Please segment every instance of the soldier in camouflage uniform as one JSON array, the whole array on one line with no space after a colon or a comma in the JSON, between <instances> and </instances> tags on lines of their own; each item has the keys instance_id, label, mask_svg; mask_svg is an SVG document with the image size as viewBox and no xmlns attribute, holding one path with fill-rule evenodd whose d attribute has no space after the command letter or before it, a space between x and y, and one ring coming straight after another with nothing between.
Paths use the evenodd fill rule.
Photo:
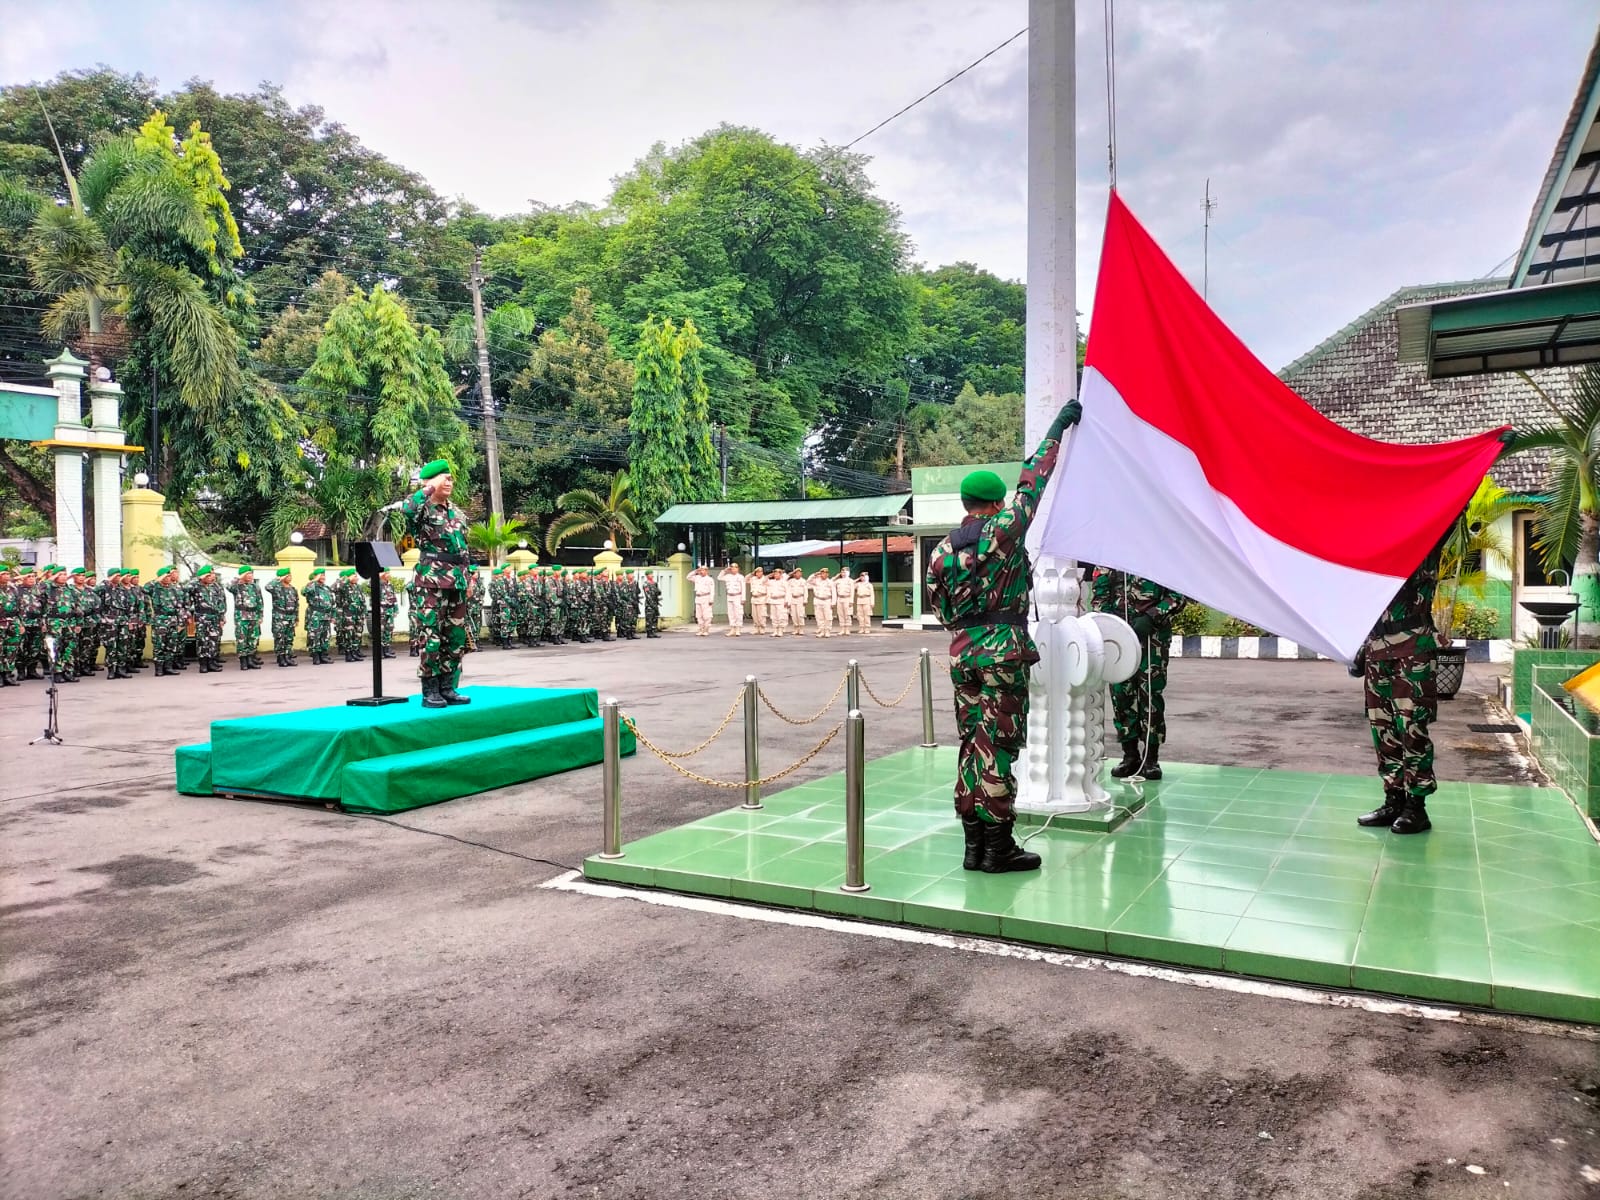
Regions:
<instances>
[{"instance_id":1,"label":"soldier in camouflage uniform","mask_svg":"<svg viewBox=\"0 0 1600 1200\"><path fill-rule=\"evenodd\" d=\"M93 572L85 568L74 573L72 581L78 618L76 656L76 673L81 677L95 675L98 670L97 661L100 648L100 617L101 599Z\"/></svg>"},{"instance_id":2,"label":"soldier in camouflage uniform","mask_svg":"<svg viewBox=\"0 0 1600 1200\"><path fill-rule=\"evenodd\" d=\"M65 568L53 565L46 570L45 610L47 635L55 641L53 682L76 682L78 678L75 670L77 617L74 590L70 583L70 574Z\"/></svg>"},{"instance_id":3,"label":"soldier in camouflage uniform","mask_svg":"<svg viewBox=\"0 0 1600 1200\"><path fill-rule=\"evenodd\" d=\"M506 565L493 568L489 585L489 597L490 603L488 619L490 640L497 648L506 649L509 645L506 633L509 603L509 597L506 582Z\"/></svg>"},{"instance_id":4,"label":"soldier in camouflage uniform","mask_svg":"<svg viewBox=\"0 0 1600 1200\"><path fill-rule=\"evenodd\" d=\"M625 640L636 640L638 635L639 599L639 579L637 573L620 576L616 582L618 601L618 632Z\"/></svg>"},{"instance_id":5,"label":"soldier in camouflage uniform","mask_svg":"<svg viewBox=\"0 0 1600 1200\"><path fill-rule=\"evenodd\" d=\"M462 656L467 647L467 577L469 570L466 516L449 501L454 488L449 464L443 459L430 462L420 471L422 486L400 507L421 554L414 576L418 587L413 615L414 635L423 637L420 666L424 707L435 708L471 702L455 690Z\"/></svg>"},{"instance_id":6,"label":"soldier in camouflage uniform","mask_svg":"<svg viewBox=\"0 0 1600 1200\"><path fill-rule=\"evenodd\" d=\"M408 603L408 657L420 657L421 647L420 631L417 622L417 597L420 589L414 573L405 586Z\"/></svg>"},{"instance_id":7,"label":"soldier in camouflage uniform","mask_svg":"<svg viewBox=\"0 0 1600 1200\"><path fill-rule=\"evenodd\" d=\"M367 609L363 586L352 566L341 569L332 589L335 610L334 627L337 648L347 662L362 662L365 656L360 653L362 622Z\"/></svg>"},{"instance_id":8,"label":"soldier in camouflage uniform","mask_svg":"<svg viewBox=\"0 0 1600 1200\"><path fill-rule=\"evenodd\" d=\"M124 573L121 568L110 568L99 586L95 589L99 600L99 638L104 651L107 680L126 677L123 668L125 648L127 640L123 620L125 609L124 591L122 583Z\"/></svg>"},{"instance_id":9,"label":"soldier in camouflage uniform","mask_svg":"<svg viewBox=\"0 0 1600 1200\"><path fill-rule=\"evenodd\" d=\"M1428 730L1437 713L1437 638L1432 612L1441 549L1436 546L1401 588L1369 635L1350 672L1363 679L1366 708L1385 796L1382 806L1357 818L1359 826L1385 827L1397 834L1421 833L1431 828L1425 800L1436 790L1433 746Z\"/></svg>"},{"instance_id":10,"label":"soldier in camouflage uniform","mask_svg":"<svg viewBox=\"0 0 1600 1200\"><path fill-rule=\"evenodd\" d=\"M22 644L18 664L18 673L21 679L36 680L41 678L41 670L44 665L44 642L46 583L42 570L26 571L22 576L20 607L22 622Z\"/></svg>"},{"instance_id":11,"label":"soldier in camouflage uniform","mask_svg":"<svg viewBox=\"0 0 1600 1200\"><path fill-rule=\"evenodd\" d=\"M251 565L243 565L227 588L234 598L234 627L237 656L240 670L260 669L261 664L257 653L259 646L263 602L261 593L255 582Z\"/></svg>"},{"instance_id":12,"label":"soldier in camouflage uniform","mask_svg":"<svg viewBox=\"0 0 1600 1200\"><path fill-rule=\"evenodd\" d=\"M273 581L267 585L266 592L272 604L271 623L276 665L281 668L298 665L293 656L295 634L299 616L300 598L292 582L290 567L279 567L276 572Z\"/></svg>"},{"instance_id":13,"label":"soldier in camouflage uniform","mask_svg":"<svg viewBox=\"0 0 1600 1200\"><path fill-rule=\"evenodd\" d=\"M311 571L307 584L302 590L306 608L305 622L308 648L312 654L312 665L326 665L332 662L328 652L336 609L333 593L325 579L326 569L318 566Z\"/></svg>"},{"instance_id":14,"label":"soldier in camouflage uniform","mask_svg":"<svg viewBox=\"0 0 1600 1200\"><path fill-rule=\"evenodd\" d=\"M510 585L512 621L508 634L508 645L518 642L525 647L535 647L539 641L538 608L537 590L539 586L537 570L532 567L526 567L511 576Z\"/></svg>"},{"instance_id":15,"label":"soldier in camouflage uniform","mask_svg":"<svg viewBox=\"0 0 1600 1200\"><path fill-rule=\"evenodd\" d=\"M1040 656L1027 631L1030 567L1023 541L1056 461L1061 433L1080 418L1081 406L1072 401L1063 407L1033 456L1024 465L1014 499L1005 505L1005 484L991 471L972 471L960 486L967 519L938 545L931 558L926 581L936 614L952 635L950 658L960 744L954 800L965 834L964 869L995 873L1039 868L1040 856L1024 851L1014 840L1014 763L1025 742L1029 668Z\"/></svg>"},{"instance_id":16,"label":"soldier in camouflage uniform","mask_svg":"<svg viewBox=\"0 0 1600 1200\"><path fill-rule=\"evenodd\" d=\"M398 591L390 574L386 571L380 575L380 646L373 649L385 659L392 659L397 656L392 646L397 618L399 603Z\"/></svg>"},{"instance_id":17,"label":"soldier in camouflage uniform","mask_svg":"<svg viewBox=\"0 0 1600 1200\"><path fill-rule=\"evenodd\" d=\"M1128 680L1111 686L1114 724L1124 758L1110 771L1114 778L1142 778L1154 781L1162 779L1158 752L1165 739L1164 696L1171 637L1171 617L1184 603L1184 596L1149 580L1111 568L1097 568L1091 580L1091 608L1125 619L1140 639L1142 651L1138 672Z\"/></svg>"},{"instance_id":18,"label":"soldier in camouflage uniform","mask_svg":"<svg viewBox=\"0 0 1600 1200\"><path fill-rule=\"evenodd\" d=\"M18 668L22 645L22 619L21 610L22 590L9 563L0 559L0 687L20 686Z\"/></svg>"},{"instance_id":19,"label":"soldier in camouflage uniform","mask_svg":"<svg viewBox=\"0 0 1600 1200\"><path fill-rule=\"evenodd\" d=\"M546 640L555 645L566 645L566 629L567 613L566 584L563 568L558 565L549 568L545 581L545 604Z\"/></svg>"},{"instance_id":20,"label":"soldier in camouflage uniform","mask_svg":"<svg viewBox=\"0 0 1600 1200\"><path fill-rule=\"evenodd\" d=\"M227 606L225 588L209 563L199 567L190 588L195 622L196 651L201 673L221 671L221 634Z\"/></svg>"},{"instance_id":21,"label":"soldier in camouflage uniform","mask_svg":"<svg viewBox=\"0 0 1600 1200\"><path fill-rule=\"evenodd\" d=\"M178 608L176 594L173 588L174 567L164 566L157 570L156 577L142 587L149 619L152 658L157 678L176 673L173 657L174 636L172 628L177 619Z\"/></svg>"},{"instance_id":22,"label":"soldier in camouflage uniform","mask_svg":"<svg viewBox=\"0 0 1600 1200\"><path fill-rule=\"evenodd\" d=\"M614 640L612 628L615 617L615 603L613 591L609 577L605 571L596 569L590 572L590 579L593 592L592 616L596 635L600 641L609 642Z\"/></svg>"},{"instance_id":23,"label":"soldier in camouflage uniform","mask_svg":"<svg viewBox=\"0 0 1600 1200\"><path fill-rule=\"evenodd\" d=\"M654 639L659 637L660 616L662 595L660 586L654 574L650 573L645 576L643 586L644 622L646 638Z\"/></svg>"}]
</instances>

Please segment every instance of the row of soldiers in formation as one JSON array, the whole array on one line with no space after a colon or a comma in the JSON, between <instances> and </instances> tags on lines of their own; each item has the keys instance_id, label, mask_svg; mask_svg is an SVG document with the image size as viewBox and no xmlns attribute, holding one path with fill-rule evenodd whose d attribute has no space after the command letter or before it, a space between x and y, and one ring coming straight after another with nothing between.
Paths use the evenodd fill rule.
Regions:
<instances>
[{"instance_id":1,"label":"row of soldiers in formation","mask_svg":"<svg viewBox=\"0 0 1600 1200\"><path fill-rule=\"evenodd\" d=\"M597 568L568 570L561 566L514 568L509 564L497 568L490 574L488 625L491 641L500 648L511 648L518 640L525 646L557 644L636 639L641 610L646 638L659 637L661 589L653 574L637 575ZM469 577L469 598L474 579Z\"/></svg>"},{"instance_id":2,"label":"row of soldiers in formation","mask_svg":"<svg viewBox=\"0 0 1600 1200\"><path fill-rule=\"evenodd\" d=\"M147 636L157 677L187 670L187 642L191 629L200 673L222 671L221 642L230 593L233 599L235 636L240 670L260 669L259 649L265 605L252 568L244 565L226 586L210 565L201 565L186 582L172 565L158 569L153 579L141 585L138 569L113 568L99 581L88 568L49 564L37 569L0 563L0 686L16 686L22 681L50 677L59 684L96 674L102 648L107 679L129 678L143 667ZM328 662L329 640L335 640L348 661L357 661L369 603L367 587L351 567L338 571L334 583L326 582L327 568L315 568L305 590L307 640L315 663ZM279 666L295 666L292 649L302 597L289 578L289 568L280 568L265 590L271 601L271 627ZM380 648L389 658L398 598L392 579L383 577Z\"/></svg>"},{"instance_id":3,"label":"row of soldiers in formation","mask_svg":"<svg viewBox=\"0 0 1600 1200\"><path fill-rule=\"evenodd\" d=\"M756 569L747 577L735 562L712 579L706 566L698 567L691 577L698 636L709 636L713 614L716 584L722 584L729 627L725 636L741 637L747 597L756 634L784 637L792 623L795 637L805 634L807 600L811 601L817 625L816 637L831 638L836 617L840 635L850 634L852 613L862 633L870 632L875 592L865 569L853 581L847 569L841 568L838 578L831 578L829 568L823 567L807 578L798 568L789 571Z\"/></svg>"},{"instance_id":4,"label":"row of soldiers in formation","mask_svg":"<svg viewBox=\"0 0 1600 1200\"><path fill-rule=\"evenodd\" d=\"M222 633L231 593L239 669L259 669L264 616L268 616L278 667L298 666L294 648L303 597L306 643L314 665L330 663L334 646L347 662L363 661L362 639L370 620L370 587L352 568L314 568L304 589L296 589L287 567L279 568L263 590L247 565L226 586L210 565L200 566L186 582L172 566L161 567L151 581L141 583L138 569L113 567L100 581L88 568L11 566L0 559L0 688L49 677L62 684L98 673L101 649L108 679L130 678L143 667L147 636L157 677L187 670L187 641L192 629L200 673L220 671ZM659 637L661 588L653 576L556 567L515 570L508 565L496 569L490 577L488 627L497 646L556 644L636 637L641 609L646 637ZM390 659L400 596L394 579L381 574L378 652ZM468 602L478 603L476 571L469 576ZM469 642L476 644L476 631L469 621Z\"/></svg>"}]
</instances>

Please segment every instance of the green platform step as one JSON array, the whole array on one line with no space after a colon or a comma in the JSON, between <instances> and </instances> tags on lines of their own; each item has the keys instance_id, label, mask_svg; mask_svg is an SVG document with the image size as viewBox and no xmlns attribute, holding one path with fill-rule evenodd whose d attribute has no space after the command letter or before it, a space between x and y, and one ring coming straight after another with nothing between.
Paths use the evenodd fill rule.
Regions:
<instances>
[{"instance_id":1,"label":"green platform step","mask_svg":"<svg viewBox=\"0 0 1600 1200\"><path fill-rule=\"evenodd\" d=\"M472 704L424 710L415 696L404 704L376 707L342 705L213 722L211 743L179 746L175 754L177 789L181 794L314 801L360 812L397 812L531 780L602 761L604 740L595 689L463 688ZM635 752L635 737L625 728L620 732L623 754Z\"/></svg>"},{"instance_id":2,"label":"green platform step","mask_svg":"<svg viewBox=\"0 0 1600 1200\"><path fill-rule=\"evenodd\" d=\"M950 810L955 751L916 748L869 763L866 775L866 894L844 894L843 777L824 778L769 796L762 811L729 810L625 844L621 860L587 859L586 878L918 926L1289 982L1358 990L1600 1024L1600 848L1567 796L1557 789L1446 783L1430 804L1435 830L1412 838L1356 827L1355 815L1382 802L1377 778L1171 764L1161 784L1110 786L1116 799L1145 808L1112 833L1052 826L1028 843L1045 858L1042 871L994 876L961 870L962 836Z\"/></svg>"},{"instance_id":3,"label":"green platform step","mask_svg":"<svg viewBox=\"0 0 1600 1200\"><path fill-rule=\"evenodd\" d=\"M602 718L596 718L504 734L445 747L429 748L352 763L343 771L341 808L354 812L396 812L503 787L603 761ZM624 726L620 732L622 753L631 755L635 749L634 735Z\"/></svg>"}]
</instances>

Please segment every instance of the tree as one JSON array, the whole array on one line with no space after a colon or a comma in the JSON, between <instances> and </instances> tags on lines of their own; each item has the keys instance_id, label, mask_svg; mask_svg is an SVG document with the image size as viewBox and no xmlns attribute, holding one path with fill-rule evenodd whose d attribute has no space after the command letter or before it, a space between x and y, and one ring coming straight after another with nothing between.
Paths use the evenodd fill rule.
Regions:
<instances>
[{"instance_id":1,"label":"tree","mask_svg":"<svg viewBox=\"0 0 1600 1200\"><path fill-rule=\"evenodd\" d=\"M1434 604L1434 620L1443 645L1449 645L1453 638L1462 590L1481 596L1488 577L1487 568L1494 562L1509 563L1510 553L1504 537L1497 528L1498 522L1516 506L1512 496L1486 476L1480 483L1466 508L1451 528L1442 545L1438 570L1439 583Z\"/></svg>"},{"instance_id":2,"label":"tree","mask_svg":"<svg viewBox=\"0 0 1600 1200\"><path fill-rule=\"evenodd\" d=\"M502 552L514 549L525 540L525 522L519 517L504 518L492 513L485 521L474 523L468 528L468 544L471 549L483 555L491 566L499 565Z\"/></svg>"},{"instance_id":3,"label":"tree","mask_svg":"<svg viewBox=\"0 0 1600 1200\"><path fill-rule=\"evenodd\" d=\"M464 477L473 464L471 434L459 416L438 336L430 327L416 328L404 306L381 287L365 293L358 287L331 312L313 362L301 378L296 398L311 447L311 501L331 529L336 548L397 492L414 468L435 457L449 458L456 473ZM306 505L303 499L289 494L272 520L274 534L283 535Z\"/></svg>"},{"instance_id":4,"label":"tree","mask_svg":"<svg viewBox=\"0 0 1600 1200\"><path fill-rule=\"evenodd\" d=\"M1024 407L1022 395L979 395L969 382L964 386L953 404L930 404L919 406L912 414L908 443L908 458L916 466L940 466L979 462L1005 462L1018 460L1023 455Z\"/></svg>"},{"instance_id":5,"label":"tree","mask_svg":"<svg viewBox=\"0 0 1600 1200\"><path fill-rule=\"evenodd\" d=\"M709 412L709 393L701 360L702 342L691 319L685 318L677 334L676 351L680 367L684 414L684 434L689 467L689 494L683 498L693 500L711 500L718 492L719 461L712 440Z\"/></svg>"},{"instance_id":6,"label":"tree","mask_svg":"<svg viewBox=\"0 0 1600 1200\"><path fill-rule=\"evenodd\" d=\"M581 287L567 297L569 309L555 328L545 329L520 371L511 376L501 422L502 478L508 505L524 512L555 512L560 494L582 487L604 487L611 471L628 461L628 425L634 382L633 366L616 354L607 328L599 319L589 290Z\"/></svg>"},{"instance_id":7,"label":"tree","mask_svg":"<svg viewBox=\"0 0 1600 1200\"><path fill-rule=\"evenodd\" d=\"M641 531L637 512L630 496L631 484L629 472L620 469L612 476L609 494L605 499L590 489L578 489L560 496L559 503L564 512L551 523L546 536L546 548L554 555L565 541L595 530L604 530L613 547L631 547L633 540Z\"/></svg>"},{"instance_id":8,"label":"tree","mask_svg":"<svg viewBox=\"0 0 1600 1200\"><path fill-rule=\"evenodd\" d=\"M1512 453L1534 450L1548 450L1550 459L1544 500L1536 507L1535 542L1546 574L1571 571L1572 584L1583 606L1593 609L1600 563L1597 559L1597 533L1600 529L1600 369L1590 365L1576 377L1570 395L1559 403L1526 373L1518 373L1538 393L1551 413L1550 422L1517 431L1510 448ZM1580 607L1577 624L1581 638L1585 621Z\"/></svg>"},{"instance_id":9,"label":"tree","mask_svg":"<svg viewBox=\"0 0 1600 1200\"><path fill-rule=\"evenodd\" d=\"M950 402L968 383L979 393L1003 394L1024 392L1026 293L1024 285L998 277L965 261L931 270L918 267L912 274L915 313L906 363L906 380L923 402Z\"/></svg>"},{"instance_id":10,"label":"tree","mask_svg":"<svg viewBox=\"0 0 1600 1200\"><path fill-rule=\"evenodd\" d=\"M636 506L641 517L650 523L678 498L691 494L692 478L686 435L682 366L677 332L670 320L658 321L648 318L640 336L634 367L634 398L629 423L631 438L629 461Z\"/></svg>"}]
</instances>

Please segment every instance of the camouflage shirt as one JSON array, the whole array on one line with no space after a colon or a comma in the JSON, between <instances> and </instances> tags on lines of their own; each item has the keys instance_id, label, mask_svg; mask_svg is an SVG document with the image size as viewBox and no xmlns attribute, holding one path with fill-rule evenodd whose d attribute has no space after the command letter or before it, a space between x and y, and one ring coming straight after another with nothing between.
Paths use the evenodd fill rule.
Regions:
<instances>
[{"instance_id":1,"label":"camouflage shirt","mask_svg":"<svg viewBox=\"0 0 1600 1200\"><path fill-rule=\"evenodd\" d=\"M1400 588L1369 635L1363 650L1367 660L1383 660L1431 655L1439 648L1434 624L1433 609L1440 554L1436 547Z\"/></svg>"},{"instance_id":2,"label":"camouflage shirt","mask_svg":"<svg viewBox=\"0 0 1600 1200\"><path fill-rule=\"evenodd\" d=\"M1120 570L1097 567L1091 580L1091 605L1094 610L1123 617L1131 622L1138 617L1146 617L1159 629L1170 629L1171 617L1186 599L1181 594L1154 582Z\"/></svg>"},{"instance_id":3,"label":"camouflage shirt","mask_svg":"<svg viewBox=\"0 0 1600 1200\"><path fill-rule=\"evenodd\" d=\"M420 488L400 507L409 531L414 538L421 555L414 574L414 582L423 587L466 589L470 567L467 538L468 522L462 511L450 504L429 503L427 492Z\"/></svg>"},{"instance_id":4,"label":"camouflage shirt","mask_svg":"<svg viewBox=\"0 0 1600 1200\"><path fill-rule=\"evenodd\" d=\"M1056 461L1059 442L1047 438L1025 464L1011 502L993 517L970 516L934 549L927 572L927 585L935 612L952 634L950 657L966 667L1037 663L1039 655L1026 627L1031 579L1024 539ZM972 623L986 614L1004 618L995 623ZM952 541L967 543L957 550Z\"/></svg>"},{"instance_id":5,"label":"camouflage shirt","mask_svg":"<svg viewBox=\"0 0 1600 1200\"><path fill-rule=\"evenodd\" d=\"M236 578L227 585L227 590L234 596L236 614L252 615L261 613L263 605L261 592L254 582Z\"/></svg>"}]
</instances>

